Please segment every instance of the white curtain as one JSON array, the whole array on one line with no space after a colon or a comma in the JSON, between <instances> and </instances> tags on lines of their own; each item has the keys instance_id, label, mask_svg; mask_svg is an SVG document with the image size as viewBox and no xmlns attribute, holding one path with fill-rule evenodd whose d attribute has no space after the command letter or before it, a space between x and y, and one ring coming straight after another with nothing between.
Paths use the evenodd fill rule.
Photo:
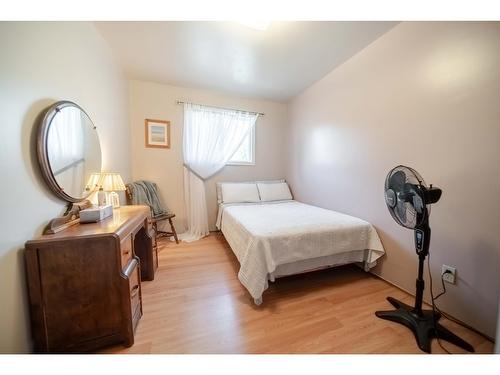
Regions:
<instances>
[{"instance_id":1,"label":"white curtain","mask_svg":"<svg viewBox=\"0 0 500 375\"><path fill-rule=\"evenodd\" d=\"M81 113L79 109L74 107L66 107L56 114L52 121L49 131L47 141L48 154L52 170L56 172L83 158L84 154L83 146L84 142L82 141L84 136L82 124Z\"/></svg>"},{"instance_id":2,"label":"white curtain","mask_svg":"<svg viewBox=\"0 0 500 375\"><path fill-rule=\"evenodd\" d=\"M83 187L85 174L85 153L84 147L85 143L84 122L82 121L81 112L78 108L69 106L64 108L56 114L52 121L48 134L47 142L48 156L51 168L58 183L70 196L81 196L83 192Z\"/></svg>"},{"instance_id":3,"label":"white curtain","mask_svg":"<svg viewBox=\"0 0 500 375\"><path fill-rule=\"evenodd\" d=\"M186 103L184 109L183 147L184 163L184 192L188 226L188 230L179 237L184 241L189 242L197 240L209 234L209 230L204 181L212 176L222 169L238 149L246 137L255 125L258 115L253 113L222 109Z\"/></svg>"}]
</instances>

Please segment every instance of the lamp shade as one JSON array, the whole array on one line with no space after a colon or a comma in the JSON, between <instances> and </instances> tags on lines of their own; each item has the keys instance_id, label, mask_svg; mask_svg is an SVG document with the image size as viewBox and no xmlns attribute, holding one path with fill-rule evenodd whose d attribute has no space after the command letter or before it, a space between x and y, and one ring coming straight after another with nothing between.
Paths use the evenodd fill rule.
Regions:
<instances>
[{"instance_id":1,"label":"lamp shade","mask_svg":"<svg viewBox=\"0 0 500 375\"><path fill-rule=\"evenodd\" d=\"M89 178L86 185L86 189L87 191L91 191L98 190L100 185L101 185L101 173L92 173Z\"/></svg>"},{"instance_id":2,"label":"lamp shade","mask_svg":"<svg viewBox=\"0 0 500 375\"><path fill-rule=\"evenodd\" d=\"M120 175L121 174L115 173L102 173L102 187L104 191L112 192L113 191L124 191L127 189L126 188Z\"/></svg>"}]
</instances>

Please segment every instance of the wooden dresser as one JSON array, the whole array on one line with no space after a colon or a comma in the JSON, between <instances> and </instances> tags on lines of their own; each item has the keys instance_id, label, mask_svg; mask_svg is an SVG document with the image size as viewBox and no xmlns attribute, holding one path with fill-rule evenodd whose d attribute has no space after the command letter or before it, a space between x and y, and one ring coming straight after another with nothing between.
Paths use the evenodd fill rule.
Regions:
<instances>
[{"instance_id":1,"label":"wooden dresser","mask_svg":"<svg viewBox=\"0 0 500 375\"><path fill-rule=\"evenodd\" d=\"M141 279L152 280L158 263L157 254L150 217L150 209L146 206L125 206L114 210L114 216L97 223L75 225L55 234L42 236L38 239L27 242L25 253L31 315L32 334L36 352L86 352L95 350L104 346L119 343L130 346L134 343L134 333L142 314Z\"/></svg>"}]
</instances>

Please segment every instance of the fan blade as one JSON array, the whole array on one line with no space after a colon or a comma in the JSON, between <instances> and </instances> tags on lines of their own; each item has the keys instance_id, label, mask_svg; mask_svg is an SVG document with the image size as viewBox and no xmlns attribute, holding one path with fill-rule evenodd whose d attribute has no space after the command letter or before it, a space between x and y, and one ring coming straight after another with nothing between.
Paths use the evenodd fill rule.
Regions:
<instances>
[{"instance_id":1,"label":"fan blade","mask_svg":"<svg viewBox=\"0 0 500 375\"><path fill-rule=\"evenodd\" d=\"M390 189L387 189L385 193L385 200L388 207L392 209L396 206L397 202L397 198L395 193L394 190Z\"/></svg>"},{"instance_id":2,"label":"fan blade","mask_svg":"<svg viewBox=\"0 0 500 375\"><path fill-rule=\"evenodd\" d=\"M423 201L419 194L415 192L413 194L413 206L415 209L417 213L422 214L423 212L424 206Z\"/></svg>"},{"instance_id":3,"label":"fan blade","mask_svg":"<svg viewBox=\"0 0 500 375\"><path fill-rule=\"evenodd\" d=\"M396 209L395 207L395 211L397 215L401 222L401 223L406 224L407 217L406 214L406 209L405 202L401 200L398 199Z\"/></svg>"},{"instance_id":4,"label":"fan blade","mask_svg":"<svg viewBox=\"0 0 500 375\"><path fill-rule=\"evenodd\" d=\"M398 192L402 192L404 191L404 187L406 180L406 175L403 171L399 170L394 173L390 178L389 183L389 188L390 188L396 192L396 195Z\"/></svg>"}]
</instances>

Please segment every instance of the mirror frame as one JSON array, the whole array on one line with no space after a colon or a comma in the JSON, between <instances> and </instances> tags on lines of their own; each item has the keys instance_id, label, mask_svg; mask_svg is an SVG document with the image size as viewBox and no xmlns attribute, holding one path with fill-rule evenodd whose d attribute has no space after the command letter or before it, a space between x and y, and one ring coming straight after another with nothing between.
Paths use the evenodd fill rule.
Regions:
<instances>
[{"instance_id":1,"label":"mirror frame","mask_svg":"<svg viewBox=\"0 0 500 375\"><path fill-rule=\"evenodd\" d=\"M37 135L37 157L41 172L44 179L54 194L59 198L67 202L76 203L86 200L90 196L91 192L85 196L80 198L76 198L69 195L59 186L53 174L48 157L48 148L47 146L49 129L53 119L64 107L75 107L82 111L89 119L94 129L97 129L90 117L80 106L73 102L69 101L58 101L46 109L43 118L39 125Z\"/></svg>"}]
</instances>

